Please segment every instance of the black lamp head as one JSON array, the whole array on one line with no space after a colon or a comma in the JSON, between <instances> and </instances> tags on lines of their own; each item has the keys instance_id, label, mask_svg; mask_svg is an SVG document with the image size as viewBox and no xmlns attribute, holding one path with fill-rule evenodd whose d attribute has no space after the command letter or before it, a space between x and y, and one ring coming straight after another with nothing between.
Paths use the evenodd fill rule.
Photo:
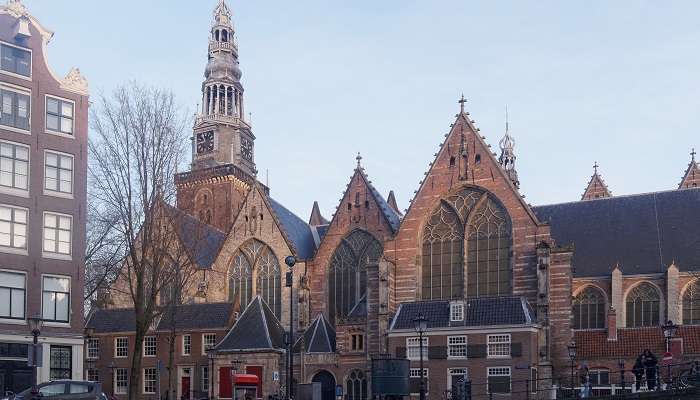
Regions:
<instances>
[{"instance_id":1,"label":"black lamp head","mask_svg":"<svg viewBox=\"0 0 700 400\"><path fill-rule=\"evenodd\" d=\"M294 256L290 255L285 258L285 264L290 268L291 268L295 265L296 261L296 259Z\"/></svg>"}]
</instances>

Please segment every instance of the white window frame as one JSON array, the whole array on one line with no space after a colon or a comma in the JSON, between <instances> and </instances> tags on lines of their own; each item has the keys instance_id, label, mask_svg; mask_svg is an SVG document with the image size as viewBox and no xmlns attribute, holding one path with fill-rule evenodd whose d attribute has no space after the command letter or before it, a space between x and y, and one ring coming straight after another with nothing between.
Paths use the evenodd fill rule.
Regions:
<instances>
[{"instance_id":1,"label":"white window frame","mask_svg":"<svg viewBox=\"0 0 700 400\"><path fill-rule=\"evenodd\" d=\"M406 337L406 358L410 360L420 360L420 339L418 335L414 337ZM423 344L424 358L427 359L427 352L429 344L429 339L427 336L423 336ZM412 356L412 351L410 350L415 350L415 355Z\"/></svg>"},{"instance_id":2,"label":"white window frame","mask_svg":"<svg viewBox=\"0 0 700 400\"><path fill-rule=\"evenodd\" d=\"M210 393L210 368L207 364L207 366L201 366L200 371L200 391L204 392L208 394ZM206 380L206 384L205 386L205 382ZM206 373L204 372L207 371Z\"/></svg>"},{"instance_id":3,"label":"white window frame","mask_svg":"<svg viewBox=\"0 0 700 400\"><path fill-rule=\"evenodd\" d=\"M54 150L46 149L44 152L44 163L43 180L42 184L43 188L43 194L49 196L73 199L75 191L75 156L71 154ZM61 158L67 157L71 159L70 182L71 188L71 192L64 192L64 191L48 189L46 182L48 177L47 172L48 165L47 162L47 158L50 153L58 157L58 166L56 167L58 176L57 177L57 185L60 190L60 172L65 169L60 167Z\"/></svg>"},{"instance_id":4,"label":"white window frame","mask_svg":"<svg viewBox=\"0 0 700 400\"><path fill-rule=\"evenodd\" d=\"M33 51L32 49L20 46L1 40L0 39L0 44L15 48L29 52L30 56L30 75L28 76L5 70L0 67L0 73L29 81L33 80L32 79L34 62L33 55Z\"/></svg>"},{"instance_id":5,"label":"white window frame","mask_svg":"<svg viewBox=\"0 0 700 400\"><path fill-rule=\"evenodd\" d=\"M450 321L453 322L459 322L464 321L464 303L458 302L454 302L450 303Z\"/></svg>"},{"instance_id":6,"label":"white window frame","mask_svg":"<svg viewBox=\"0 0 700 400\"><path fill-rule=\"evenodd\" d=\"M6 317L0 317L0 322L8 324L26 324L27 312L27 273L23 271L19 271L7 269L0 269L0 273L14 274L23 276L24 283L23 314L24 314L22 318L17 318L11 317L12 313L12 306L10 306L10 316ZM7 287L12 293L12 289L21 290L18 288L13 288ZM0 286L4 285L0 281Z\"/></svg>"},{"instance_id":7,"label":"white window frame","mask_svg":"<svg viewBox=\"0 0 700 400\"><path fill-rule=\"evenodd\" d=\"M142 370L142 394L146 395L149 394L155 394L157 390L158 373L156 367L144 367ZM152 386L152 390L146 391L147 380L146 379L146 370L153 370L153 380L149 379L148 382L153 382Z\"/></svg>"},{"instance_id":8,"label":"white window frame","mask_svg":"<svg viewBox=\"0 0 700 400\"><path fill-rule=\"evenodd\" d=\"M495 393L493 394L507 395L512 394L513 389L512 374L512 370L510 366L497 366L493 367L487 367L487 392L489 388L488 378L492 377L503 376L509 376L509 389L507 393ZM503 373L507 370L507 374Z\"/></svg>"},{"instance_id":9,"label":"white window frame","mask_svg":"<svg viewBox=\"0 0 700 400\"><path fill-rule=\"evenodd\" d=\"M51 211L44 211L42 217L42 257L49 258L67 260L72 260L72 255L73 235L74 231L73 216L69 214L60 213ZM55 230L54 241L54 250L58 250L59 240L59 233L62 229L59 228L60 225L59 218L66 217L70 219L69 241L69 253L67 254L54 251L49 251L45 249L46 233L47 226L46 225L46 219L47 215L51 215L57 218L57 226L49 228Z\"/></svg>"},{"instance_id":10,"label":"white window frame","mask_svg":"<svg viewBox=\"0 0 700 400\"><path fill-rule=\"evenodd\" d=\"M73 304L72 299L72 291L73 287L72 282L72 277L67 275L45 274L41 274L41 314L44 321L43 325L50 326L70 326L72 319L72 308ZM45 278L67 279L69 283L68 298L68 308L67 313L68 319L67 321L51 320L45 319L45 313L43 301L44 289L44 284ZM64 292L57 292L60 293L66 293Z\"/></svg>"},{"instance_id":11,"label":"white window frame","mask_svg":"<svg viewBox=\"0 0 700 400\"><path fill-rule=\"evenodd\" d=\"M149 335L144 337L143 346L143 357L156 357L157 355L157 337L153 335ZM147 352L147 350L151 350L151 346L153 351L152 354L150 352ZM148 342L152 340L152 344L148 343Z\"/></svg>"},{"instance_id":12,"label":"white window frame","mask_svg":"<svg viewBox=\"0 0 700 400\"><path fill-rule=\"evenodd\" d=\"M67 138L74 139L75 137L76 125L75 127L76 117L76 106L75 101L57 96L48 94L46 94L44 101L44 127L45 133L62 137ZM59 114L61 110L60 111L61 102L72 103L73 114L71 118L72 122L72 130L71 134L60 131L61 119L60 121L61 116L59 115L59 130L55 131L48 128L48 100L50 99L59 100Z\"/></svg>"},{"instance_id":13,"label":"white window frame","mask_svg":"<svg viewBox=\"0 0 700 400\"><path fill-rule=\"evenodd\" d=\"M129 338L124 336L119 336L121 337L115 337L114 340L114 358L128 358L129 348ZM125 347L125 355L121 356L119 354L119 349L123 347L119 347L119 341L123 339L125 343L124 349Z\"/></svg>"},{"instance_id":14,"label":"white window frame","mask_svg":"<svg viewBox=\"0 0 700 400\"><path fill-rule=\"evenodd\" d=\"M3 125L0 121L0 127L6 130L27 135L31 135L32 125L32 114L33 110L32 99L32 94L30 89L22 86L18 86L9 84L4 82L0 82L0 89L6 90L25 95L29 97L28 108L28 129L19 128L9 125ZM0 97L0 113L2 110L3 105ZM0 72L4 72L4 71L0 69Z\"/></svg>"},{"instance_id":15,"label":"white window frame","mask_svg":"<svg viewBox=\"0 0 700 400\"><path fill-rule=\"evenodd\" d=\"M467 350L468 340L466 335L459 335L455 336L447 336L447 351L448 359L467 359L468 355ZM453 355L452 352L453 348L458 347L463 347L464 351L463 350L463 355ZM457 342L463 340L463 343L451 343L451 341Z\"/></svg>"},{"instance_id":16,"label":"white window frame","mask_svg":"<svg viewBox=\"0 0 700 400\"><path fill-rule=\"evenodd\" d=\"M114 371L114 375L113 379L114 385L114 394L127 394L128 390L128 386L129 376L128 368L116 368ZM119 385L120 381L118 378L121 371L124 371L124 376L123 385Z\"/></svg>"},{"instance_id":17,"label":"white window frame","mask_svg":"<svg viewBox=\"0 0 700 400\"><path fill-rule=\"evenodd\" d=\"M86 348L85 352L86 356L86 359L93 360L98 359L99 357L99 346L100 342L98 337L92 337L87 339L86 344ZM90 354L94 351L94 355Z\"/></svg>"},{"instance_id":18,"label":"white window frame","mask_svg":"<svg viewBox=\"0 0 700 400\"><path fill-rule=\"evenodd\" d=\"M31 146L23 143L15 142L7 140L0 140L0 143L10 145L15 147L13 151L13 156L12 160L13 164L13 182L16 174L15 170L16 164L18 159L14 157L16 157L16 147L20 147L26 148L28 155L26 162L27 164L27 172L26 176L27 184L27 189L18 188L13 186L12 187L4 186L0 185L0 193L4 193L10 195L28 198L29 196L29 190L31 179Z\"/></svg>"},{"instance_id":19,"label":"white window frame","mask_svg":"<svg viewBox=\"0 0 700 400\"><path fill-rule=\"evenodd\" d=\"M185 334L183 335L182 336L182 355L185 356L189 356L191 355L192 345L192 338L190 334ZM186 339L187 338L189 343L186 343ZM188 351L185 350L188 349Z\"/></svg>"},{"instance_id":20,"label":"white window frame","mask_svg":"<svg viewBox=\"0 0 700 400\"><path fill-rule=\"evenodd\" d=\"M531 367L530 370L530 393L532 394L536 394L538 393L539 381L539 372L537 367ZM534 373L534 380L533 377L533 371Z\"/></svg>"},{"instance_id":21,"label":"white window frame","mask_svg":"<svg viewBox=\"0 0 700 400\"><path fill-rule=\"evenodd\" d=\"M423 378L425 382L425 389L426 395L428 394L429 390L429 368L423 368L423 374L424 374ZM416 379L420 379L420 368L410 368L409 371L409 381L411 378ZM413 395L418 393L411 393Z\"/></svg>"},{"instance_id":22,"label":"white window frame","mask_svg":"<svg viewBox=\"0 0 700 400\"><path fill-rule=\"evenodd\" d=\"M212 349L215 345L216 347L216 334L214 333L203 333L202 336L202 355L207 355L207 350L206 345L207 347L206 338L208 336L214 336L214 342L212 345Z\"/></svg>"},{"instance_id":23,"label":"white window frame","mask_svg":"<svg viewBox=\"0 0 700 400\"><path fill-rule=\"evenodd\" d=\"M447 368L447 390L451 390L453 382L452 383L453 376L461 376L466 375L466 378L468 381L469 377L468 368L466 367L449 367L451 368ZM457 373L457 371L462 371L465 373Z\"/></svg>"},{"instance_id":24,"label":"white window frame","mask_svg":"<svg viewBox=\"0 0 700 400\"><path fill-rule=\"evenodd\" d=\"M487 336L487 358L502 358L511 358L512 339L511 334L491 334ZM507 346L507 354L503 354L504 352L497 351L495 350L501 346ZM500 339L507 338L507 341L502 340ZM494 347L492 350L492 346Z\"/></svg>"},{"instance_id":25,"label":"white window frame","mask_svg":"<svg viewBox=\"0 0 700 400\"><path fill-rule=\"evenodd\" d=\"M10 228L10 239L11 243L10 246L6 246L0 245L0 252L5 253L28 255L29 229L29 221L30 217L28 208L20 207L9 204L0 204L0 207L9 208L11 213L11 220L9 220ZM17 210L25 211L26 219L24 224L25 228L25 247L14 247L14 233L15 225L22 225L22 223L16 223L15 212ZM8 222L6 219L2 221Z\"/></svg>"}]
</instances>

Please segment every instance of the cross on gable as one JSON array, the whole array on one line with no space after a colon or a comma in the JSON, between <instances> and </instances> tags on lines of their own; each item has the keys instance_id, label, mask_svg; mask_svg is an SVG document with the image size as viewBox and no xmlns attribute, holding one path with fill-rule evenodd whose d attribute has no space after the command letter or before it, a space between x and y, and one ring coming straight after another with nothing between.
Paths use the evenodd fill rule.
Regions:
<instances>
[{"instance_id":1,"label":"cross on gable","mask_svg":"<svg viewBox=\"0 0 700 400\"><path fill-rule=\"evenodd\" d=\"M462 113L464 113L464 105L467 101L462 93L461 98L458 102L460 105L461 114Z\"/></svg>"},{"instance_id":2,"label":"cross on gable","mask_svg":"<svg viewBox=\"0 0 700 400\"><path fill-rule=\"evenodd\" d=\"M691 153L690 153L692 161L695 161L695 155L697 154L694 148L692 148Z\"/></svg>"},{"instance_id":3,"label":"cross on gable","mask_svg":"<svg viewBox=\"0 0 700 400\"><path fill-rule=\"evenodd\" d=\"M598 161L595 161L593 166L594 170L594 173L597 174L597 172L599 165L597 162Z\"/></svg>"}]
</instances>

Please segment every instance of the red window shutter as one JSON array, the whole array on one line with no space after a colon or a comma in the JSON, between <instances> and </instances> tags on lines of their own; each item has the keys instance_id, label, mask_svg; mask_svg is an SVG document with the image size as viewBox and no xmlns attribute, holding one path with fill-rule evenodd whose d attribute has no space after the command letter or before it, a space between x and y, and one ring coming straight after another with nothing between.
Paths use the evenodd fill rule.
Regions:
<instances>
[{"instance_id":1,"label":"red window shutter","mask_svg":"<svg viewBox=\"0 0 700 400\"><path fill-rule=\"evenodd\" d=\"M246 373L249 374L255 375L258 377L259 381L257 391L257 395L258 399L263 397L262 393L263 373L263 367L261 366L246 366Z\"/></svg>"},{"instance_id":2,"label":"red window shutter","mask_svg":"<svg viewBox=\"0 0 700 400\"><path fill-rule=\"evenodd\" d=\"M231 370L231 367L221 367L219 370L219 398L224 398L228 399L232 398Z\"/></svg>"}]
</instances>

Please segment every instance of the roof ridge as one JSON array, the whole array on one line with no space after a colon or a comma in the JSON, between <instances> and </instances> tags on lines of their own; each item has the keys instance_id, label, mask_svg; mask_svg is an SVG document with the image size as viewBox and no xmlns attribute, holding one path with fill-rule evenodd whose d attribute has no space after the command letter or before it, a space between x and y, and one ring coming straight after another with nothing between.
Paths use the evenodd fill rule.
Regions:
<instances>
[{"instance_id":1,"label":"roof ridge","mask_svg":"<svg viewBox=\"0 0 700 400\"><path fill-rule=\"evenodd\" d=\"M260 295L256 295L254 302L256 299L259 305L261 317L263 321L263 325L266 335L267 340L270 348L274 348L269 330L268 322L263 307L263 303L262 299Z\"/></svg>"},{"instance_id":2,"label":"roof ridge","mask_svg":"<svg viewBox=\"0 0 700 400\"><path fill-rule=\"evenodd\" d=\"M680 191L677 189L665 189L667 190L654 191L621 195L612 196L603 198L580 200L566 201L566 202L535 205L531 206L534 208L555 206L569 204L578 204L588 202L598 202L611 201L628 198L635 197L649 196L658 194L675 193ZM691 192L694 190L700 190L700 187L696 188L688 188L687 191Z\"/></svg>"}]
</instances>

